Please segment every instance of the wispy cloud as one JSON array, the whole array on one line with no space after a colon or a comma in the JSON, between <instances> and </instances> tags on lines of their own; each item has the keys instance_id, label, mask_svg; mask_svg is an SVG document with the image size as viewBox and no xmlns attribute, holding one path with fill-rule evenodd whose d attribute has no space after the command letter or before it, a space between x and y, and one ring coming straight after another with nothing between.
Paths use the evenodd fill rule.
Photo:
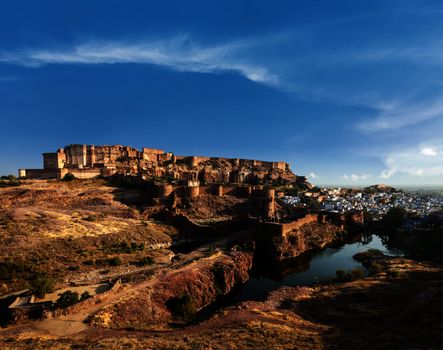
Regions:
<instances>
[{"instance_id":1,"label":"wispy cloud","mask_svg":"<svg viewBox=\"0 0 443 350\"><path fill-rule=\"evenodd\" d=\"M424 104L423 102L416 104L403 104L394 102L389 104L379 104L380 111L377 117L363 121L357 124L358 129L365 132L375 132L402 128L408 126L414 125L435 118L443 118L443 100L440 98L436 101Z\"/></svg>"},{"instance_id":2,"label":"wispy cloud","mask_svg":"<svg viewBox=\"0 0 443 350\"><path fill-rule=\"evenodd\" d=\"M373 101L372 94L379 95L366 87L362 89L353 87L351 91L339 89L341 80L328 80L330 70L347 72L352 65L364 65L386 60L406 60L423 65L425 61L442 63L443 57L443 44L433 42L421 47L417 46L389 48L381 47L343 49L333 53L320 51L318 47L302 50L304 40L312 40L311 36L305 38L295 31L290 31L257 38L245 38L217 44L202 44L185 35L168 38L133 41L94 41L61 48L49 48L27 49L15 52L0 52L0 62L23 65L29 67L38 67L51 64L116 64L120 63L151 64L182 72L195 72L219 74L225 72L233 72L255 82L278 87L282 89L291 91L303 98L322 102L326 101L338 104L353 105L378 108ZM382 110L374 128L385 129L389 124L384 120L390 117L390 110ZM312 80L311 75L322 78Z\"/></svg>"},{"instance_id":3,"label":"wispy cloud","mask_svg":"<svg viewBox=\"0 0 443 350\"><path fill-rule=\"evenodd\" d=\"M308 176L313 179L317 179L318 177L318 175L313 172L310 172Z\"/></svg>"},{"instance_id":4,"label":"wispy cloud","mask_svg":"<svg viewBox=\"0 0 443 350\"><path fill-rule=\"evenodd\" d=\"M344 178L342 179L349 180L349 179L355 182L359 181L363 181L368 179L372 177L372 176L373 175L364 173L360 175L356 174L349 175L345 174L341 177Z\"/></svg>"},{"instance_id":5,"label":"wispy cloud","mask_svg":"<svg viewBox=\"0 0 443 350\"><path fill-rule=\"evenodd\" d=\"M430 38L426 43L398 44L395 48L384 46L342 48L336 52L317 50L319 47L304 49L303 40L312 40L312 37L304 38L293 31L256 38L245 38L217 44L202 44L185 35L170 38L138 41L131 40L82 42L76 45L53 48L26 49L15 52L0 52L0 61L30 67L38 67L54 64L114 64L125 63L154 65L181 72L193 72L217 74L231 73L240 75L251 81L271 86L294 93L300 98L322 103L326 102L341 105L359 106L376 111L373 117L357 123L357 129L369 133L400 128L443 116L443 103L442 94L432 102L419 105L399 100L405 96L404 82L391 79L392 84L380 87L370 79L365 83L346 85L346 79L336 78L341 73L346 74L357 65L364 67L378 67L375 63L383 61L408 61L419 67L431 64L443 62L443 40ZM406 91L412 95L419 90L430 85L429 76L420 76L416 85ZM380 79L390 79L385 76L390 71L373 69L374 75L380 74ZM429 71L436 69L432 64Z\"/></svg>"},{"instance_id":6,"label":"wispy cloud","mask_svg":"<svg viewBox=\"0 0 443 350\"><path fill-rule=\"evenodd\" d=\"M392 43L389 47L385 46L375 46L370 48L345 50L338 53L328 53L320 57L327 58L329 64L362 64L393 61L400 62L404 62L419 63L420 65L427 64L433 65L434 64L441 65L443 58L443 41L439 40L435 40L428 43L420 44L417 43L410 46L401 45L393 46Z\"/></svg>"},{"instance_id":7,"label":"wispy cloud","mask_svg":"<svg viewBox=\"0 0 443 350\"><path fill-rule=\"evenodd\" d=\"M7 62L32 67L38 67L51 64L116 64L121 63L150 64L165 67L176 71L210 73L234 72L252 81L275 86L279 84L279 79L277 75L272 73L264 66L254 63L244 55L245 50L257 44L252 41L241 41L213 46L202 46L184 36L166 40L160 40L136 43L116 42L95 42L78 45L64 49L48 49L28 50L16 53L0 53L0 62Z\"/></svg>"},{"instance_id":8,"label":"wispy cloud","mask_svg":"<svg viewBox=\"0 0 443 350\"><path fill-rule=\"evenodd\" d=\"M424 176L443 176L443 141L441 140L436 141L421 145L417 147L410 148L399 151L391 152L384 157L384 162L386 169L381 172L380 177L386 179L390 178L397 174L404 174L421 177Z\"/></svg>"}]
</instances>

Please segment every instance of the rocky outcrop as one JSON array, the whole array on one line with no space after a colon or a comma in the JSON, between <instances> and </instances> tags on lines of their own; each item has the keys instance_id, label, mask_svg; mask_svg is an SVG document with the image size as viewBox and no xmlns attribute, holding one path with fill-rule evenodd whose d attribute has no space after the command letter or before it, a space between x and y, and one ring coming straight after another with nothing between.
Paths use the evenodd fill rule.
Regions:
<instances>
[{"instance_id":1,"label":"rocky outcrop","mask_svg":"<svg viewBox=\"0 0 443 350\"><path fill-rule=\"evenodd\" d=\"M187 316L180 311L185 307L190 313L194 313L212 303L219 297L227 293L237 284L246 282L249 277L249 271L252 266L253 253L249 252L231 251L227 253L218 253L190 264L182 268L174 270L156 277L152 282L142 287L131 297L115 304L111 307L100 311L91 318L91 323L95 325L113 328L133 327L139 329L148 329L174 321L181 321Z\"/></svg>"},{"instance_id":2,"label":"rocky outcrop","mask_svg":"<svg viewBox=\"0 0 443 350\"><path fill-rule=\"evenodd\" d=\"M258 241L259 252L267 259L274 261L281 261L285 259L296 257L305 252L316 249L320 249L334 241L342 238L343 234L341 228L328 222L320 223L314 220L296 226L289 230L283 228L279 230L271 229L269 225L263 226L262 239Z\"/></svg>"},{"instance_id":3,"label":"rocky outcrop","mask_svg":"<svg viewBox=\"0 0 443 350\"><path fill-rule=\"evenodd\" d=\"M364 221L363 211L356 211L345 214L336 213L316 212L307 213L303 216L288 222L259 222L257 230L259 233L256 239L258 254L262 255L264 259L269 259L272 261L281 261L287 259L296 257L305 252L317 249L321 249L334 241L344 239L345 228L354 231L358 231Z\"/></svg>"}]
</instances>

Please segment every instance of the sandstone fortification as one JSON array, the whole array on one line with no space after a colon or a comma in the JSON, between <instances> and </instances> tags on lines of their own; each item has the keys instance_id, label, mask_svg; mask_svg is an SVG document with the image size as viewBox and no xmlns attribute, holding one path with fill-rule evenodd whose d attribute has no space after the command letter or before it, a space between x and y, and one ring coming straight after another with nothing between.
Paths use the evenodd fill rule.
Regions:
<instances>
[{"instance_id":1,"label":"sandstone fortification","mask_svg":"<svg viewBox=\"0 0 443 350\"><path fill-rule=\"evenodd\" d=\"M309 185L304 176L296 176L291 170L288 163L281 161L268 161L234 158L195 156L179 156L163 150L143 147L141 151L133 147L118 145L109 146L105 145L94 145L72 144L51 153L43 153L43 169L19 169L19 176L34 179L61 179L67 174L71 174L80 179L86 179L100 176L105 177L112 177L125 182L150 189L150 195L157 200L158 204L176 203L177 198L195 198L203 194L212 194L220 197L233 194L248 197L253 197L263 218L272 221L276 220L275 205L275 190L268 187L274 184L286 184Z\"/></svg>"},{"instance_id":2,"label":"sandstone fortification","mask_svg":"<svg viewBox=\"0 0 443 350\"><path fill-rule=\"evenodd\" d=\"M72 144L51 153L43 153L43 169L19 169L19 175L31 178L61 178L69 172L78 178L92 178L99 175L108 176L118 173L130 175L166 177L170 179L181 180L198 180L203 183L247 183L254 184L269 180L282 179L288 181L296 181L296 177L292 172L286 162L280 161L276 162L234 158L191 156L177 156L172 153L157 149L143 147L141 151L135 148L120 145L106 146Z\"/></svg>"}]
</instances>

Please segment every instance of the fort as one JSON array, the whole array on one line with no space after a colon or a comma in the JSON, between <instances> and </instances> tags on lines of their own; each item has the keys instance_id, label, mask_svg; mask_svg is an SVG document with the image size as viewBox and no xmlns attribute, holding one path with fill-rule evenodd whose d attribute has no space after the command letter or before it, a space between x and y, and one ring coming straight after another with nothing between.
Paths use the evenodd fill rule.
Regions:
<instances>
[{"instance_id":1,"label":"fort","mask_svg":"<svg viewBox=\"0 0 443 350\"><path fill-rule=\"evenodd\" d=\"M143 147L141 151L135 148L119 145L108 146L104 145L98 146L90 145L72 144L51 153L43 153L43 169L19 169L19 176L37 179L61 178L69 172L78 178L92 178L100 175L107 177L119 172L130 175L166 177L173 180L198 180L205 183L257 183L269 180L285 179L289 181L295 181L296 177L291 171L288 164L282 161L267 161L232 158L194 156L177 156L172 153L157 149Z\"/></svg>"},{"instance_id":2,"label":"fort","mask_svg":"<svg viewBox=\"0 0 443 350\"><path fill-rule=\"evenodd\" d=\"M233 158L194 156L179 156L163 150L143 147L141 151L133 147L118 145L109 146L105 145L97 146L91 145L71 144L52 153L43 153L43 169L19 169L19 176L31 179L61 179L68 174L72 174L75 178L84 179L99 177L111 177L121 182L128 182L139 187L145 187L152 198L154 203L173 207L177 200L197 197L201 194L212 194L220 197L224 195L234 195L247 198L251 197L258 206L263 218L271 221L275 221L275 190L269 187L276 184L285 184L310 185L303 176L296 176L291 170L288 163L281 161L269 161Z\"/></svg>"}]
</instances>

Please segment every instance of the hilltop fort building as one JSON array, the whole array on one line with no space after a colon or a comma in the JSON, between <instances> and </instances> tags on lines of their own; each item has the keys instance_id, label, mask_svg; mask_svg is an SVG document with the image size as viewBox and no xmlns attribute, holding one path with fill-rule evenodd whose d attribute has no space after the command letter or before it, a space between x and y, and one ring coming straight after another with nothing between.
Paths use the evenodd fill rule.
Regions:
<instances>
[{"instance_id":1,"label":"hilltop fort building","mask_svg":"<svg viewBox=\"0 0 443 350\"><path fill-rule=\"evenodd\" d=\"M71 144L52 153L43 153L43 169L19 169L19 176L34 179L61 179L67 174L71 174L80 179L94 178L99 176L108 177L112 176L120 181L131 182L142 187L154 182L155 186L149 191L158 203L173 203L178 198L194 198L205 192L221 196L225 194L234 194L254 198L254 202L260 205L264 218L273 219L275 212L275 190L263 187L269 184L288 184L292 183L310 185L303 176L296 176L291 170L288 164L282 161L267 161L232 158L194 156L177 156L172 153L157 149L143 147L141 151L131 147L118 145L108 146L102 146Z\"/></svg>"},{"instance_id":2,"label":"hilltop fort building","mask_svg":"<svg viewBox=\"0 0 443 350\"><path fill-rule=\"evenodd\" d=\"M279 179L293 182L296 178L286 162L281 161L273 162L233 158L190 156L177 156L172 153L157 149L143 147L141 151L131 147L118 145L108 146L101 146L72 144L60 149L56 152L50 153L43 153L43 169L19 169L19 176L38 179L62 178L65 174L70 173L79 178L92 178L100 175L106 177L117 173L129 175L165 177L177 180L198 180L205 183L245 183L256 184L268 180L275 180Z\"/></svg>"}]
</instances>

